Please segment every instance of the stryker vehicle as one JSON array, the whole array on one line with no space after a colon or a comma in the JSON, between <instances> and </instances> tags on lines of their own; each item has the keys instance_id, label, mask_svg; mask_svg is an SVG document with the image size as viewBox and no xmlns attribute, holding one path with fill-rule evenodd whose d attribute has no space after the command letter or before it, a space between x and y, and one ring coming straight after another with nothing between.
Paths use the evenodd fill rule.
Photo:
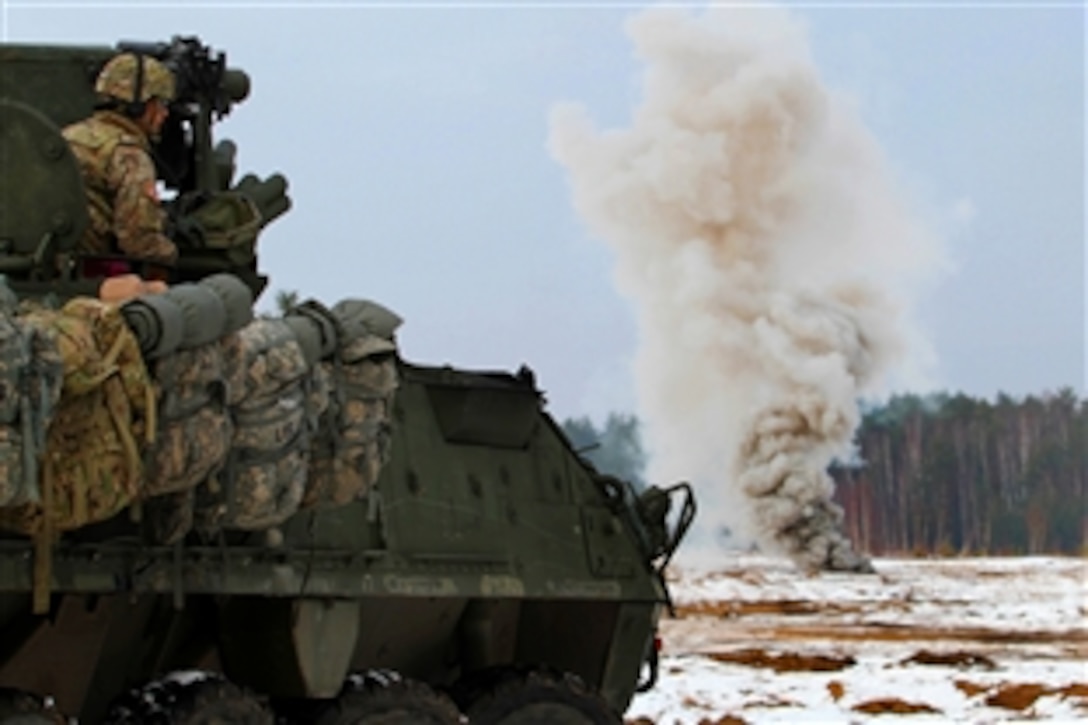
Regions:
<instances>
[{"instance_id":1,"label":"stryker vehicle","mask_svg":"<svg viewBox=\"0 0 1088 725\"><path fill-rule=\"evenodd\" d=\"M52 545L44 613L32 608L38 552L30 537L13 532L0 535L0 723L64 722L67 716L88 723L617 723L636 692L651 687L657 676L657 621L670 604L663 570L696 514L688 484L636 491L630 484L600 473L579 455L547 412L530 370L509 374L410 364L398 358L390 453L376 485L358 499L338 506L304 507L279 526L263 530L225 530L210 538L193 531L175 544L156 543L130 508L109 520L61 534ZM0 45L0 272L21 299L55 300L94 294L102 280L86 278L74 248L88 220L80 171L59 129L92 113L96 72L120 49L156 58L174 70L180 91L155 152L160 181L176 194L167 205L180 256L170 280L183 283L224 271L238 276L258 294L266 282L255 259L222 253L193 242L192 201L231 192L251 199L265 225L290 207L283 177L233 179L234 144L212 141L213 124L249 93L249 78L195 38L181 36L164 43L121 43L114 48Z\"/></svg>"}]
</instances>

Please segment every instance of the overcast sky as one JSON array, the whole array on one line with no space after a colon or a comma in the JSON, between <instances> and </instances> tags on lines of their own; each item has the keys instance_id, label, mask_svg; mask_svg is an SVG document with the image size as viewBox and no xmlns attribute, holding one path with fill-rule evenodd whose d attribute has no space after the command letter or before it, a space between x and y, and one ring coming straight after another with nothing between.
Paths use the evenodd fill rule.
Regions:
<instances>
[{"instance_id":1,"label":"overcast sky","mask_svg":"<svg viewBox=\"0 0 1088 725\"><path fill-rule=\"evenodd\" d=\"M635 408L630 369L638 333L631 307L614 289L611 251L592 237L572 209L565 171L547 152L549 112L557 102L579 101L602 129L627 127L640 97L640 69L623 23L642 6L630 3L432 3L414 8L403 3L63 2L1 0L0 29L5 42L112 45L120 39L167 40L174 34L197 34L252 75L252 95L220 127L239 144L239 168L263 175L279 170L290 178L294 209L265 232L261 262L275 289L295 289L329 303L353 295L382 302L407 319L399 337L403 355L415 362L513 370L528 362L559 417ZM808 28L812 51L827 87L852 95L922 218L944 238L951 267L927 289L919 316L938 356L932 375L936 387L992 398L1001 390L1018 396L1070 386L1085 392L1085 16L1083 3L787 3Z\"/></svg>"}]
</instances>

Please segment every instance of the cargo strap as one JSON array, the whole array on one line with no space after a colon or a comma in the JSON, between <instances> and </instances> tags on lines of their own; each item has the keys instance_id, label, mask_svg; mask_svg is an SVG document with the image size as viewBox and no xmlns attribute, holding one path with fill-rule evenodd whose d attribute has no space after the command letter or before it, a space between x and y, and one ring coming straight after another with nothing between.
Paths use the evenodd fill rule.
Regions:
<instances>
[{"instance_id":1,"label":"cargo strap","mask_svg":"<svg viewBox=\"0 0 1088 725\"><path fill-rule=\"evenodd\" d=\"M34 562L32 580L32 614L44 614L49 611L52 580L52 550L55 536L53 516L54 491L53 466L45 465L43 475L41 524L33 535L34 547ZM139 470L142 460L138 445L132 435L129 421L121 420L120 413L111 402L112 397L107 390L105 403L118 434L122 446L129 475L134 477ZM125 335L118 335L104 359L103 365L106 369L95 380L93 385L105 386L115 383L120 387L120 380L112 377L120 371L117 362L125 342ZM148 387L145 392L147 400L146 442L153 443L157 424L156 403L153 388ZM78 520L87 519L85 481L78 479L73 498L77 511L75 515ZM117 395L124 395L124 390L117 390Z\"/></svg>"},{"instance_id":2,"label":"cargo strap","mask_svg":"<svg viewBox=\"0 0 1088 725\"><path fill-rule=\"evenodd\" d=\"M274 449L266 449L234 447L228 454L225 469L224 493L226 500L226 519L232 522L238 511L236 498L237 486L236 476L243 467L277 462L293 452L301 450L312 435L312 430L308 428L311 415L307 414L304 423L287 442Z\"/></svg>"},{"instance_id":3,"label":"cargo strap","mask_svg":"<svg viewBox=\"0 0 1088 725\"><path fill-rule=\"evenodd\" d=\"M42 523L34 535L34 561L32 587L32 614L46 614L50 608L50 599L52 568L53 523L52 519L53 487L52 466L46 465L44 475L42 497Z\"/></svg>"},{"instance_id":4,"label":"cargo strap","mask_svg":"<svg viewBox=\"0 0 1088 725\"><path fill-rule=\"evenodd\" d=\"M345 409L349 400L371 403L387 399L388 394L375 393L373 388L366 384L347 380L342 368L363 363L367 358L348 364L341 361L337 354L332 360L332 376L333 384L331 394L337 408L329 412L339 413ZM329 417L335 422L321 430L325 434L316 439L315 444L322 452L337 456L343 450L344 432L333 416Z\"/></svg>"}]
</instances>

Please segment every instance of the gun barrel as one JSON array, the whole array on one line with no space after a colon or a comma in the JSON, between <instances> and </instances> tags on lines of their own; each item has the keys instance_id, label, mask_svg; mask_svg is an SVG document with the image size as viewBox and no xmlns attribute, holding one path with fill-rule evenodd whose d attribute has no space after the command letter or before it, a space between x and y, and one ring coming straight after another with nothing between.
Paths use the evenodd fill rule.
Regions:
<instances>
[{"instance_id":1,"label":"gun barrel","mask_svg":"<svg viewBox=\"0 0 1088 725\"><path fill-rule=\"evenodd\" d=\"M124 52L130 52L140 55L150 56L160 60L164 59L169 52L171 45L167 43L159 42L133 41L122 41L117 44L118 50Z\"/></svg>"}]
</instances>

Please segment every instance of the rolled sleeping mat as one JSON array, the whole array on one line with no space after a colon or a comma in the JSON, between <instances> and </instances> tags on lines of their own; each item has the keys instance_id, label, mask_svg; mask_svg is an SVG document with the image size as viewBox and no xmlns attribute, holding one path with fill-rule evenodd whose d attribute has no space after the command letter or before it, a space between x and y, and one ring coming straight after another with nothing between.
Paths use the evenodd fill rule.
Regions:
<instances>
[{"instance_id":1,"label":"rolled sleeping mat","mask_svg":"<svg viewBox=\"0 0 1088 725\"><path fill-rule=\"evenodd\" d=\"M316 300L309 299L286 311L283 319L294 328L307 329L306 335L310 335L310 329L318 331L317 350L318 359L323 360L332 356L338 348L340 333L338 320L332 311ZM307 324L304 328L300 320L304 320ZM309 353L306 358L310 360ZM292 322L293 317L296 321Z\"/></svg>"},{"instance_id":2,"label":"rolled sleeping mat","mask_svg":"<svg viewBox=\"0 0 1088 725\"><path fill-rule=\"evenodd\" d=\"M184 283L171 288L160 296L171 300L181 309L183 318L183 331L179 349L191 349L211 342L223 336L227 326L228 315L224 301L211 287L195 283Z\"/></svg>"},{"instance_id":3,"label":"rolled sleeping mat","mask_svg":"<svg viewBox=\"0 0 1088 725\"><path fill-rule=\"evenodd\" d=\"M172 299L165 294L150 294L138 297L122 305L121 309L122 315L136 338L142 354L147 359L155 359L170 355L178 349L182 342L185 324L183 309Z\"/></svg>"},{"instance_id":4,"label":"rolled sleeping mat","mask_svg":"<svg viewBox=\"0 0 1088 725\"><path fill-rule=\"evenodd\" d=\"M322 359L321 350L321 333L318 324L311 318L299 315L285 316L282 321L289 327L300 347L307 366L311 368Z\"/></svg>"},{"instance_id":5,"label":"rolled sleeping mat","mask_svg":"<svg viewBox=\"0 0 1088 725\"><path fill-rule=\"evenodd\" d=\"M226 314L225 328L221 334L225 335L235 332L248 324L254 319L253 310L254 295L252 291L247 284L234 274L220 273L203 278L198 284L210 289L222 300Z\"/></svg>"},{"instance_id":6,"label":"rolled sleeping mat","mask_svg":"<svg viewBox=\"0 0 1088 725\"><path fill-rule=\"evenodd\" d=\"M392 341L396 330L404 320L400 316L379 304L368 300L348 298L337 302L331 310L339 322L342 334L347 339L353 339L364 336L368 333Z\"/></svg>"}]
</instances>

